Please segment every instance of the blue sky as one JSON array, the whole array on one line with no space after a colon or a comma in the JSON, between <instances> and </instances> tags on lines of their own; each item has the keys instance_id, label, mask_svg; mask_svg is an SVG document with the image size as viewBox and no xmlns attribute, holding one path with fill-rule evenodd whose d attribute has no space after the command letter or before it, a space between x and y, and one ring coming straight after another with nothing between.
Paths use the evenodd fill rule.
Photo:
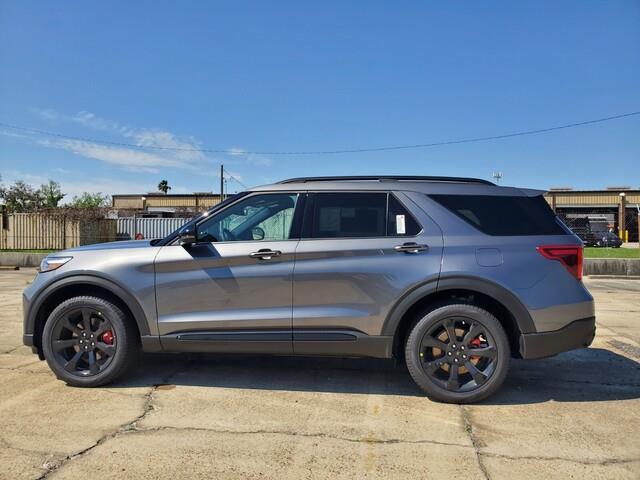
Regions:
<instances>
[{"instance_id":1,"label":"blue sky","mask_svg":"<svg viewBox=\"0 0 640 480\"><path fill-rule=\"evenodd\" d=\"M608 185L640 185L640 116L545 134L489 142L410 150L323 156L245 155L244 151L319 150L424 143L534 129L640 110L640 3L632 1L598 2L226 2L17 2L0 0L0 121L85 138L152 146L224 149L226 154L142 150L29 134L0 127L0 173L5 184L19 178L37 184L50 178L59 181L70 195L86 190L115 194L153 191L160 179L167 178L175 193L217 190L219 162L248 186L299 175L378 174L466 175L488 178L495 169L504 172L504 184L541 188L570 185L579 188L601 188ZM237 182L229 183L231 190L243 189Z\"/></svg>"}]
</instances>

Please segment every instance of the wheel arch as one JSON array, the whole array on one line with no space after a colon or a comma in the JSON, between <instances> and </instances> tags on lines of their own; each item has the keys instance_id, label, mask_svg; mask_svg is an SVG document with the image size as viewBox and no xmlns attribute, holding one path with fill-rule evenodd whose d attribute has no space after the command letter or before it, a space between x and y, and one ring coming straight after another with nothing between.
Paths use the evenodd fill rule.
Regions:
<instances>
[{"instance_id":1,"label":"wheel arch","mask_svg":"<svg viewBox=\"0 0 640 480\"><path fill-rule=\"evenodd\" d=\"M517 297L503 286L482 278L466 276L452 276L450 277L441 277L438 281L418 286L409 292L397 303L388 316L383 328L382 335L393 336L392 353L395 358L401 359L404 344L411 326L416 319L416 315L420 312L450 303L465 303L480 306L494 315L504 327L507 334L513 356L520 356L520 334L536 332L535 326L527 309Z\"/></svg>"},{"instance_id":2,"label":"wheel arch","mask_svg":"<svg viewBox=\"0 0 640 480\"><path fill-rule=\"evenodd\" d=\"M143 309L135 297L113 281L93 275L75 275L62 278L48 286L38 295L31 305L27 319L27 329L34 334L33 342L41 359L43 358L42 345L42 335L45 323L51 312L62 302L70 298L81 296L96 296L112 302L120 308L129 318L133 319L139 340L149 336L149 326Z\"/></svg>"}]
</instances>

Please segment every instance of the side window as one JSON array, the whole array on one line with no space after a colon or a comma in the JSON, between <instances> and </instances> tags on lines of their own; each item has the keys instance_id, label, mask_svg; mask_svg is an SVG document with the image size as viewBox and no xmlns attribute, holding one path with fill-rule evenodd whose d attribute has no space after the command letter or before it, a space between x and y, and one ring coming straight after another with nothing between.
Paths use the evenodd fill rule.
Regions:
<instances>
[{"instance_id":1,"label":"side window","mask_svg":"<svg viewBox=\"0 0 640 480\"><path fill-rule=\"evenodd\" d=\"M456 195L432 194L431 198L485 234L496 236L567 235L567 233L558 221L556 216L542 195L532 197L522 196L480 195Z\"/></svg>"},{"instance_id":2,"label":"side window","mask_svg":"<svg viewBox=\"0 0 640 480\"><path fill-rule=\"evenodd\" d=\"M315 204L312 221L311 236L317 238L383 237L386 233L386 213L387 193L353 193L333 192L331 193L316 193L315 198Z\"/></svg>"},{"instance_id":3,"label":"side window","mask_svg":"<svg viewBox=\"0 0 640 480\"><path fill-rule=\"evenodd\" d=\"M415 236L420 232L421 228L415 219L400 202L396 199L394 195L389 194L387 230L387 236Z\"/></svg>"},{"instance_id":4,"label":"side window","mask_svg":"<svg viewBox=\"0 0 640 480\"><path fill-rule=\"evenodd\" d=\"M200 242L257 241L273 241L286 240L290 238L293 216L297 199L297 194L261 194L248 197L214 215L197 226L196 233L196 239Z\"/></svg>"}]
</instances>

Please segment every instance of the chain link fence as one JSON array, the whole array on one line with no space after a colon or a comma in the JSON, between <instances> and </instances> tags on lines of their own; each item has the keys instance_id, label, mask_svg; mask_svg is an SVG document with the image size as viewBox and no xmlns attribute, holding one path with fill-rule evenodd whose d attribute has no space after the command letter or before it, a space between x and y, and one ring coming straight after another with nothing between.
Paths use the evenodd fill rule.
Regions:
<instances>
[{"instance_id":1,"label":"chain link fence","mask_svg":"<svg viewBox=\"0 0 640 480\"><path fill-rule=\"evenodd\" d=\"M596 208L592 209L576 208L557 208L557 214L570 229L583 240L587 241L591 240L592 236L599 233L611 231L620 237L623 241L634 242L638 242L638 213L635 207L625 209L625 231L621 232L618 212L610 208Z\"/></svg>"}]
</instances>

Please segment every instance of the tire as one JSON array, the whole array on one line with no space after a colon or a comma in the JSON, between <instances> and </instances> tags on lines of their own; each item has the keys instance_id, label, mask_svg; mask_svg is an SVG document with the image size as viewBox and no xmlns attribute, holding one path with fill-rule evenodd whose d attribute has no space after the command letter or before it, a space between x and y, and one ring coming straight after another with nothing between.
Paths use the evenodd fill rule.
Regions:
<instances>
[{"instance_id":1,"label":"tire","mask_svg":"<svg viewBox=\"0 0 640 480\"><path fill-rule=\"evenodd\" d=\"M139 350L138 345L137 332L132 322L118 306L104 299L90 296L79 296L64 301L52 311L45 324L42 339L42 347L46 361L56 377L70 385L80 387L96 387L110 383L120 377L134 364ZM87 317L90 327L86 328Z\"/></svg>"},{"instance_id":2,"label":"tire","mask_svg":"<svg viewBox=\"0 0 640 480\"><path fill-rule=\"evenodd\" d=\"M418 317L407 338L405 346L405 360L410 374L417 385L432 399L440 402L461 404L477 402L490 396L502 385L508 372L510 357L510 348L508 338L501 324L492 314L477 306L466 304L449 304L422 314Z\"/></svg>"}]
</instances>

